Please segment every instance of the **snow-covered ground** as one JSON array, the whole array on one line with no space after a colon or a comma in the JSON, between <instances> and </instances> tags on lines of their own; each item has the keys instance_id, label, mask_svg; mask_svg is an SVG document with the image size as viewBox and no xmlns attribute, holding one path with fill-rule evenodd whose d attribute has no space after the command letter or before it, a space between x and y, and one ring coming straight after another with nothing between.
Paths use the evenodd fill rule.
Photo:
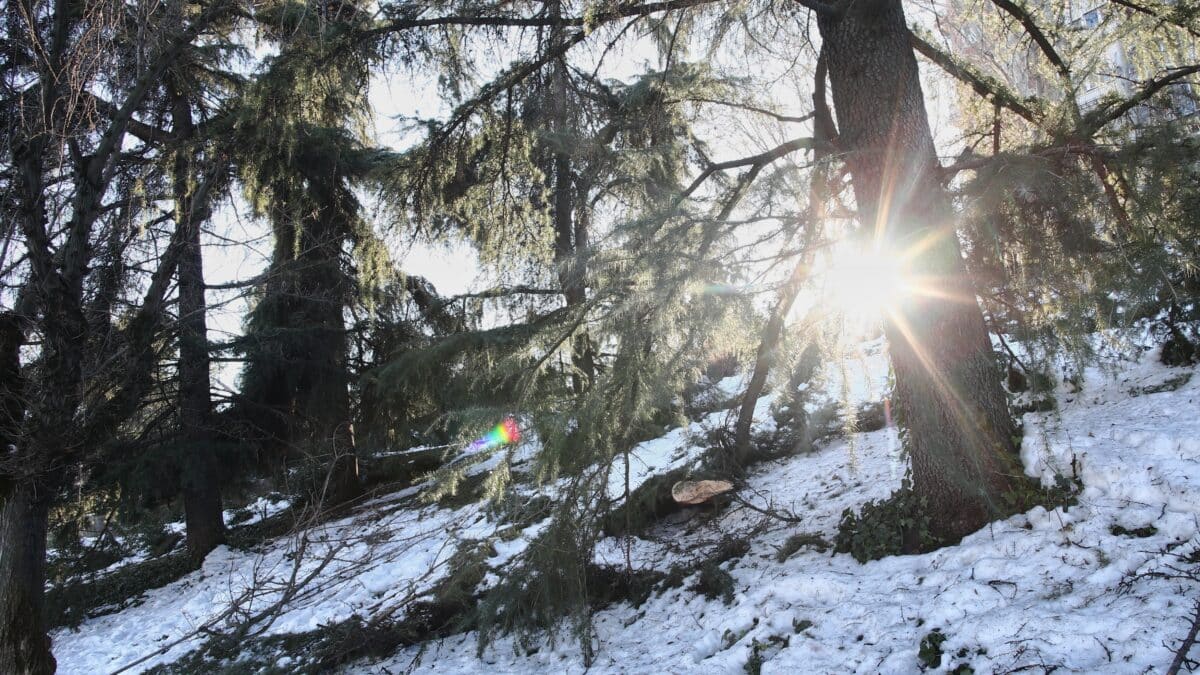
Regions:
<instances>
[{"instance_id":1,"label":"snow-covered ground","mask_svg":"<svg viewBox=\"0 0 1200 675\"><path fill-rule=\"evenodd\" d=\"M816 452L758 465L740 495L746 502L801 516L800 523L767 522L759 511L736 504L715 516L703 506L676 514L643 538L600 542L599 561L623 565L664 570L724 535L750 534L749 553L722 565L735 582L732 602L707 598L686 584L654 595L639 607L620 604L599 612L595 620L598 650L592 673L738 673L754 658L764 673L918 672L921 639L936 629L945 635L941 673L967 664L977 673L1031 672L1124 673L1163 672L1188 627L1200 589L1191 582L1146 576L1196 549L1200 518L1200 380L1192 370L1162 367L1152 352L1115 370L1088 369L1082 392L1059 391L1057 411L1026 415L1022 455L1029 474L1048 482L1077 470L1084 486L1077 506L1049 511L1039 507L990 526L958 544L926 555L894 557L859 565L851 556L804 548L778 563L777 551L792 534L811 534L832 542L843 509L885 497L899 485L902 472L894 429L829 442ZM406 599L437 582L460 541L495 538L498 527L478 505L452 509L421 505L407 494L376 501L358 515L313 530L299 576L326 565L266 630L268 634L302 631ZM218 549L201 570L147 595L141 604L52 635L61 673L107 673L150 655L133 672L176 659L201 644L200 625L221 624L231 602L257 579L291 577L298 539L273 542L261 554ZM504 637L479 659L473 633L399 651L381 662L357 663L350 672L585 672L580 650L567 638L529 654ZM695 460L704 426L720 422L723 412L639 446L631 468L638 481ZM495 567L512 557L539 529L535 524L514 541L496 547ZM253 608L264 608L280 598L281 587L254 601ZM758 406L763 424L770 424L766 398ZM1180 385L1174 390L1154 391L1167 380Z\"/></svg>"}]
</instances>

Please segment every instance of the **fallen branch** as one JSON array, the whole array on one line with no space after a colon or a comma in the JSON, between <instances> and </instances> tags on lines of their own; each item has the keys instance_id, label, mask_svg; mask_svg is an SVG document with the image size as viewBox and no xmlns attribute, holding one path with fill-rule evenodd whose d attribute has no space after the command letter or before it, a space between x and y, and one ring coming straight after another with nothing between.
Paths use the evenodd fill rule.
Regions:
<instances>
[{"instance_id":1,"label":"fallen branch","mask_svg":"<svg viewBox=\"0 0 1200 675\"><path fill-rule=\"evenodd\" d=\"M1189 632L1176 652L1173 660L1167 671L1167 675L1175 675L1180 672L1181 668L1186 665L1193 669L1196 663L1188 658L1188 654L1196 643L1198 634L1200 634L1200 602L1197 602Z\"/></svg>"}]
</instances>

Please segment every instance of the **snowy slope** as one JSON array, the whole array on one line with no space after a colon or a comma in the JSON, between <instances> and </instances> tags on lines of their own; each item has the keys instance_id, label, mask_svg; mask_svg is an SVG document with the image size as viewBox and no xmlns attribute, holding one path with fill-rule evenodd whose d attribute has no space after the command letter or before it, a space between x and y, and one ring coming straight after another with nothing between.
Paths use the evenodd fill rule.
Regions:
<instances>
[{"instance_id":1,"label":"snowy slope","mask_svg":"<svg viewBox=\"0 0 1200 675\"><path fill-rule=\"evenodd\" d=\"M732 533L750 536L750 553L722 565L733 577L735 594L730 604L690 591L690 582L653 596L639 608L620 604L597 614L598 655L588 673L738 673L755 654L764 673L917 673L920 640L936 628L945 634L943 673L966 663L977 672L1162 672L1187 626L1199 589L1189 582L1131 577L1176 562L1175 555L1196 548L1200 515L1200 376L1171 391L1145 393L1192 372L1161 367L1150 354L1116 374L1089 370L1082 393L1059 392L1059 411L1026 415L1022 454L1030 474L1048 480L1077 466L1085 488L1076 507L1016 515L935 553L858 564L852 557L804 548L781 563L775 553L792 534L814 534L832 542L843 509L886 496L898 486L902 471L893 429L858 435L851 448L841 439L810 453L757 466L740 497L758 506L800 515L801 523L768 522L759 511L736 504L715 516L701 507L678 514L642 539L603 541L596 556L603 562L624 566L627 552L635 567L665 570L674 562L702 555L716 538ZM451 509L423 506L399 495L311 533L312 550L338 552L332 556L308 554L310 568L329 558L315 585L289 605L266 632L302 631L403 599L435 583L461 540L491 538L498 527L477 505ZM195 628L219 618L255 575L287 579L297 541L278 541L259 554L219 550L199 572L149 594L140 605L53 634L61 673L106 673L151 654L131 672L172 661L201 644ZM479 660L473 633L402 651L381 662L357 664L350 672L584 672L578 647L564 639L528 655L504 638ZM634 467L638 480L693 460L702 427L721 421L719 414L638 447ZM500 547L495 565L510 557L538 530L534 525L517 542ZM758 408L763 424L770 424L765 398ZM259 608L279 598L278 594L255 600ZM1149 525L1150 536L1133 536Z\"/></svg>"},{"instance_id":2,"label":"snowy slope","mask_svg":"<svg viewBox=\"0 0 1200 675\"><path fill-rule=\"evenodd\" d=\"M737 594L729 606L686 588L669 590L638 608L623 606L601 612L596 621L601 648L591 673L741 673L757 641L764 673L917 673L919 641L936 627L945 634L943 672L967 663L978 673L1026 671L1141 673L1162 672L1174 657L1167 643L1185 635L1197 590L1193 585L1163 580L1138 580L1119 588L1128 573L1152 571L1177 560L1162 549L1185 542L1178 551L1189 551L1196 544L1200 489L1200 377L1175 391L1131 396L1129 391L1154 386L1188 371L1161 368L1148 359L1112 379L1093 369L1084 392L1073 396L1060 391L1060 412L1027 415L1023 453L1031 474L1051 479L1057 468L1069 473L1073 456L1085 485L1078 507L1050 512L1039 508L979 531L957 546L921 556L895 557L860 565L849 556L803 551L778 564L773 555L789 534L808 531L832 540L842 508L889 494L900 482L894 438L889 430L859 436L857 470L849 470L846 442L831 444L813 456L793 458L761 467L749 481L759 504L767 500L803 515L804 523L757 536L747 557L724 565L736 581ZM401 653L384 663L361 665L359 673L399 672L414 666L418 672L584 672L577 648L567 642L519 657L511 644L502 642L478 661L472 634ZM666 547L637 541L638 565L648 564L646 556L670 557ZM1133 530L1149 525L1158 531L1147 538L1114 534L1113 525ZM623 562L621 542L611 542L600 551L611 563ZM753 517L744 511L727 515L710 529L735 529L734 519Z\"/></svg>"}]
</instances>

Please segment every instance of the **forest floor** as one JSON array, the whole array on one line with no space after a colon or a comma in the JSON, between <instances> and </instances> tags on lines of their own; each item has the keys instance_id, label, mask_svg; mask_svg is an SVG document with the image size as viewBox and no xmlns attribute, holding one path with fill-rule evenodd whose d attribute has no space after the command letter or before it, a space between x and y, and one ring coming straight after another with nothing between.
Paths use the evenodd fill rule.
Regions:
<instances>
[{"instance_id":1,"label":"forest floor","mask_svg":"<svg viewBox=\"0 0 1200 675\"><path fill-rule=\"evenodd\" d=\"M1056 410L1025 414L1021 454L1027 474L1049 485L1064 477L1082 482L1076 505L1049 510L1039 507L997 522L954 545L925 555L895 556L861 564L849 555L830 552L843 510L886 497L899 486L903 474L896 431L890 428L827 440L812 451L755 465L734 503L722 509L701 506L680 510L636 535L600 541L596 562L627 570L701 569L678 584L663 584L639 603L614 602L594 615L596 649L590 669L570 636L533 646L502 636L480 656L474 631L414 643L401 640L384 653L337 666L346 672L813 673L1010 672L1163 673L1190 627L1200 592L1200 380L1192 369L1162 367L1153 349L1084 371L1081 387L1059 387ZM440 586L469 549L486 565L486 586L543 530L547 521L510 520L480 504L430 505L416 500L416 487L374 499L349 516L247 549L220 548L197 570L110 613L101 612L52 634L60 673L140 672L152 668L239 672L286 672L313 667L308 648L288 636L318 633L357 617L388 615ZM630 471L635 484L698 460L710 427L724 423L730 412L720 411L636 447ZM879 353L868 350L850 394L862 400L878 396L887 367ZM741 553L708 568L700 564L733 541ZM760 430L772 426L769 396L759 403ZM227 639L224 653L211 647L216 636ZM194 660L205 647L210 662Z\"/></svg>"}]
</instances>

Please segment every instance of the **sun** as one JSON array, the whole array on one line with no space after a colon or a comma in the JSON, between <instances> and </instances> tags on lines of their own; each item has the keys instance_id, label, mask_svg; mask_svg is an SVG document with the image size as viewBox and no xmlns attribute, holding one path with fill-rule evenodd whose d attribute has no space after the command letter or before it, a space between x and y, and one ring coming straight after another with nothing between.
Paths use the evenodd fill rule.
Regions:
<instances>
[{"instance_id":1,"label":"sun","mask_svg":"<svg viewBox=\"0 0 1200 675\"><path fill-rule=\"evenodd\" d=\"M830 309L847 317L870 322L880 319L910 292L910 280L903 257L895 252L887 250L869 242L865 244L843 243L833 249L820 272L820 292L824 302Z\"/></svg>"}]
</instances>

